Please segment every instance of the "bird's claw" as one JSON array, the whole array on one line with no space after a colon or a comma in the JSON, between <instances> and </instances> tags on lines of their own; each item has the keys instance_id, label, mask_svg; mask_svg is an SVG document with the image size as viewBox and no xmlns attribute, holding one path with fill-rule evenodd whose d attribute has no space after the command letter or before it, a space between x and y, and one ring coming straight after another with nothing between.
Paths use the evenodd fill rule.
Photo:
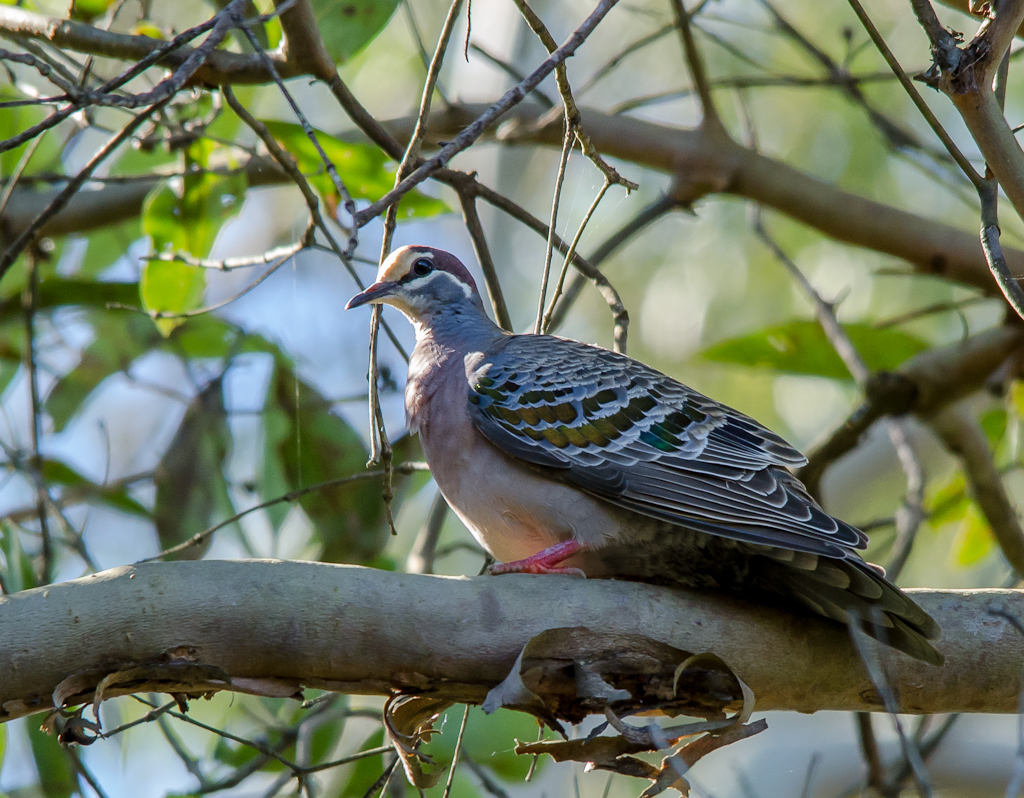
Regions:
<instances>
[{"instance_id":1,"label":"bird's claw","mask_svg":"<svg viewBox=\"0 0 1024 798\"><path fill-rule=\"evenodd\" d=\"M586 578L585 572L579 568L569 567L548 566L541 563L521 561L506 563L495 563L490 566L487 572L491 575L498 575L512 573L543 574L559 574L576 576L582 578Z\"/></svg>"}]
</instances>

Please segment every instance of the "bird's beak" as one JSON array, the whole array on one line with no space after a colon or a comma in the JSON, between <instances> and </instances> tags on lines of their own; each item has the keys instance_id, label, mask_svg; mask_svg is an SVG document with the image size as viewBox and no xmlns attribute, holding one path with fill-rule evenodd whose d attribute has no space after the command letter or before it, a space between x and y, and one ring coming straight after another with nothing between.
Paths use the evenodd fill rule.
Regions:
<instances>
[{"instance_id":1,"label":"bird's beak","mask_svg":"<svg viewBox=\"0 0 1024 798\"><path fill-rule=\"evenodd\" d=\"M381 281L373 284L360 293L350 299L344 310L348 310L368 304L379 304L393 292L398 283Z\"/></svg>"}]
</instances>

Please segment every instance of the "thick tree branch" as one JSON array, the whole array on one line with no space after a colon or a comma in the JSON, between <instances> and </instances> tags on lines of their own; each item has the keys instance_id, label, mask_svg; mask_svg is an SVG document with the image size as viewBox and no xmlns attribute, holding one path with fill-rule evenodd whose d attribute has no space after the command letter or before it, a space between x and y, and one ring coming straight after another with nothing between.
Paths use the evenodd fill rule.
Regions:
<instances>
[{"instance_id":1,"label":"thick tree branch","mask_svg":"<svg viewBox=\"0 0 1024 798\"><path fill-rule=\"evenodd\" d=\"M638 645L651 651L717 654L752 688L760 710L878 710L881 703L843 627L718 595L686 592L633 583L554 576L515 575L469 579L402 574L357 567L277 561L186 561L125 567L0 598L0 707L4 721L48 708L59 684L62 700L85 702L106 675L106 697L140 690L227 689L291 696L301 685L353 693L429 692L436 697L477 703L508 674L525 644L545 630L586 626L590 637L620 641L619 657ZM914 598L943 625L945 667L932 667L890 650L880 651L904 712L1014 712L1018 704L1024 641L1005 616L1024 617L1024 592L1008 590L913 591ZM570 708L577 693L544 696Z\"/></svg>"}]
</instances>

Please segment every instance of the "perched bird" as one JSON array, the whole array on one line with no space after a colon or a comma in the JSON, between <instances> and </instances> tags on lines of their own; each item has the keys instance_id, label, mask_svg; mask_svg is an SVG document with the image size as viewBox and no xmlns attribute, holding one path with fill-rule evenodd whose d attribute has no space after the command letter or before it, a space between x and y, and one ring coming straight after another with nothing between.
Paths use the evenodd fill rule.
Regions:
<instances>
[{"instance_id":1,"label":"perched bird","mask_svg":"<svg viewBox=\"0 0 1024 798\"><path fill-rule=\"evenodd\" d=\"M845 624L852 619L869 633L916 658L939 665L944 659L930 642L941 637L935 621L855 551L866 547L866 534L824 512L787 468L802 465L806 459L777 435L751 419L624 355L561 337L508 334L489 319L470 271L451 253L425 246L406 246L394 252L380 268L376 282L349 301L346 310L368 304L391 304L415 325L417 342L411 357L405 399L409 428L417 432L438 489L481 545L498 560L491 573L580 573L592 577L618 577L669 585L737 591L749 596L772 594Z\"/></svg>"}]
</instances>

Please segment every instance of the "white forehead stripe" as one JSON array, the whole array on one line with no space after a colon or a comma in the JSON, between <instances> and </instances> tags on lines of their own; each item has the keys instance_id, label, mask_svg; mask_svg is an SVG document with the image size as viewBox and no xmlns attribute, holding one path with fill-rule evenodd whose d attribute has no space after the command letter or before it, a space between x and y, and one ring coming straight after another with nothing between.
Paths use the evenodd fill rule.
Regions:
<instances>
[{"instance_id":1,"label":"white forehead stripe","mask_svg":"<svg viewBox=\"0 0 1024 798\"><path fill-rule=\"evenodd\" d=\"M400 268L402 273L396 277L407 275L411 269L411 264L422 257L434 261L434 255L430 252L419 251L407 246L393 252L384 262L381 266L378 273L377 280L396 279L395 272Z\"/></svg>"}]
</instances>

